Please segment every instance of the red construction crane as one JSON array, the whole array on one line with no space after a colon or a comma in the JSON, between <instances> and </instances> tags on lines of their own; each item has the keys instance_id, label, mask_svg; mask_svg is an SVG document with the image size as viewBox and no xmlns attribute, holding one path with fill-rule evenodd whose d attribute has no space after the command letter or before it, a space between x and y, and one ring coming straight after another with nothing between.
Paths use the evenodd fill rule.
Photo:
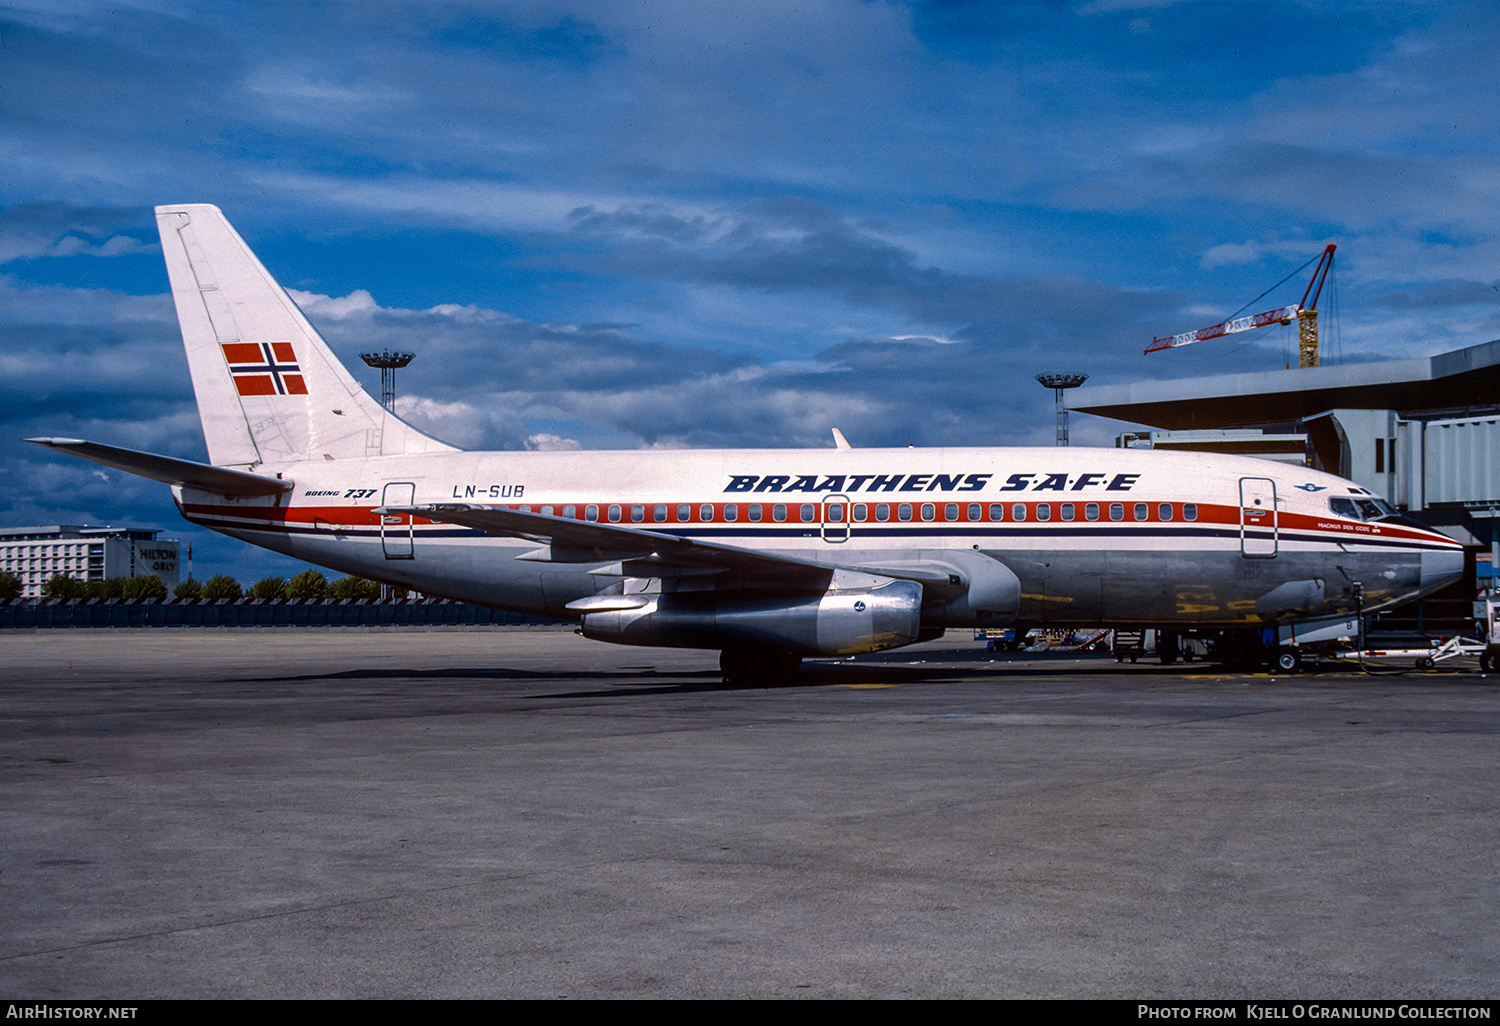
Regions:
<instances>
[{"instance_id":1,"label":"red construction crane","mask_svg":"<svg viewBox=\"0 0 1500 1026\"><path fill-rule=\"evenodd\" d=\"M1154 339L1146 354L1276 323L1288 324L1294 316L1299 322L1299 356L1301 369L1319 366L1319 356L1316 305L1328 273L1331 268L1336 244L1329 243L1325 248L1300 303L1253 315L1234 319L1188 333Z\"/></svg>"}]
</instances>

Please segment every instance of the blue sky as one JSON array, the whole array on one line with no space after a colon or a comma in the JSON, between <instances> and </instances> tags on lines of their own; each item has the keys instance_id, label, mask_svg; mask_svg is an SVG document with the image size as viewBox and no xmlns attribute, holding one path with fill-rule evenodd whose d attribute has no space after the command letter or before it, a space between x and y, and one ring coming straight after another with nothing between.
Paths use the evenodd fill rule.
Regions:
<instances>
[{"instance_id":1,"label":"blue sky","mask_svg":"<svg viewBox=\"0 0 1500 1026\"><path fill-rule=\"evenodd\" d=\"M1296 350L1283 328L1143 357L1151 337L1209 325L1241 307L1330 242L1339 243L1333 290L1324 294L1325 358L1345 362L1435 353L1500 337L1499 7L1492 3L1094 2L1075 3L703 2L325 3L27 0L0 4L0 462L0 523L148 523L195 544L195 571L253 578L299 565L193 529L179 520L163 487L19 445L25 435L77 436L198 459L205 456L150 209L159 202L217 203L341 353L394 344L420 354L400 379L402 414L464 447L818 446L839 426L855 445L1050 444L1050 399L1033 374L1078 369L1100 382L1280 367ZM1121 424L1075 416L1074 444L1110 445ZM1250 311L1300 299L1300 282Z\"/></svg>"}]
</instances>

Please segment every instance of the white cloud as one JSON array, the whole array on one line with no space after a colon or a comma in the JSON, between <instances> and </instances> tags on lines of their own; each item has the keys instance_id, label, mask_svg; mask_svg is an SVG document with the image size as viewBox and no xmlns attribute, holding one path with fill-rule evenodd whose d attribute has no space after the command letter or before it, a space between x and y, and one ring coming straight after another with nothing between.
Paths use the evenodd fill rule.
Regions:
<instances>
[{"instance_id":1,"label":"white cloud","mask_svg":"<svg viewBox=\"0 0 1500 1026\"><path fill-rule=\"evenodd\" d=\"M367 314L380 309L369 291L364 289L358 289L343 297L333 297L289 288L285 290L305 313L336 319L341 319L360 314Z\"/></svg>"},{"instance_id":2,"label":"white cloud","mask_svg":"<svg viewBox=\"0 0 1500 1026\"><path fill-rule=\"evenodd\" d=\"M525 441L525 448L534 451L556 451L579 450L583 448L582 444L574 439L566 438L550 433L537 433L529 436Z\"/></svg>"}]
</instances>

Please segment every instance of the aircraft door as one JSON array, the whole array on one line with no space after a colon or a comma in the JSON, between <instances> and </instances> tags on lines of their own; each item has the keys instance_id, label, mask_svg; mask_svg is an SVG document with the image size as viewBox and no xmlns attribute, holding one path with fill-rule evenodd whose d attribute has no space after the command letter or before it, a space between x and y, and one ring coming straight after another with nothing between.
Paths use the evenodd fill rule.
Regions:
<instances>
[{"instance_id":1,"label":"aircraft door","mask_svg":"<svg viewBox=\"0 0 1500 1026\"><path fill-rule=\"evenodd\" d=\"M824 541L830 543L841 543L847 541L850 536L850 506L847 496L831 495L825 499L822 506L821 533Z\"/></svg>"},{"instance_id":2,"label":"aircraft door","mask_svg":"<svg viewBox=\"0 0 1500 1026\"><path fill-rule=\"evenodd\" d=\"M1272 558L1278 554L1278 518L1274 480L1262 478L1241 478L1240 483L1240 531L1242 556L1249 558Z\"/></svg>"},{"instance_id":3,"label":"aircraft door","mask_svg":"<svg viewBox=\"0 0 1500 1026\"><path fill-rule=\"evenodd\" d=\"M402 559L414 559L413 532L413 517L404 515L382 515L380 529L385 558L389 560ZM409 506L414 504L414 483L398 482L385 484L382 496L382 506Z\"/></svg>"}]
</instances>

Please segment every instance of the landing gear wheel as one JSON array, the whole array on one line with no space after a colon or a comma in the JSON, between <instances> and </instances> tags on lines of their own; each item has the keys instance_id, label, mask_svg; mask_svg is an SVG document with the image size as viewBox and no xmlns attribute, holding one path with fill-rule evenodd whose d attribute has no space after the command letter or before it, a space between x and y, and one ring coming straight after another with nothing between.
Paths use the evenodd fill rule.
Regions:
<instances>
[{"instance_id":1,"label":"landing gear wheel","mask_svg":"<svg viewBox=\"0 0 1500 1026\"><path fill-rule=\"evenodd\" d=\"M1161 632L1158 636L1157 650L1162 665L1170 665L1176 663L1181 655L1177 634L1170 632Z\"/></svg>"},{"instance_id":2,"label":"landing gear wheel","mask_svg":"<svg viewBox=\"0 0 1500 1026\"><path fill-rule=\"evenodd\" d=\"M1491 650L1487 650L1480 656L1480 667L1483 672L1494 672L1495 668L1495 653Z\"/></svg>"},{"instance_id":3,"label":"landing gear wheel","mask_svg":"<svg viewBox=\"0 0 1500 1026\"><path fill-rule=\"evenodd\" d=\"M1276 671L1284 673L1294 673L1300 670L1302 662L1300 652L1295 648L1282 646L1276 649L1272 658L1272 668Z\"/></svg>"},{"instance_id":4,"label":"landing gear wheel","mask_svg":"<svg viewBox=\"0 0 1500 1026\"><path fill-rule=\"evenodd\" d=\"M1417 669L1426 671L1435 668L1435 661L1430 657L1424 657L1416 660L1416 665Z\"/></svg>"},{"instance_id":5,"label":"landing gear wheel","mask_svg":"<svg viewBox=\"0 0 1500 1026\"><path fill-rule=\"evenodd\" d=\"M721 651L720 662L721 673L725 683L733 687L776 686L792 683L798 672L802 657L794 653L750 649L726 649Z\"/></svg>"}]
</instances>

